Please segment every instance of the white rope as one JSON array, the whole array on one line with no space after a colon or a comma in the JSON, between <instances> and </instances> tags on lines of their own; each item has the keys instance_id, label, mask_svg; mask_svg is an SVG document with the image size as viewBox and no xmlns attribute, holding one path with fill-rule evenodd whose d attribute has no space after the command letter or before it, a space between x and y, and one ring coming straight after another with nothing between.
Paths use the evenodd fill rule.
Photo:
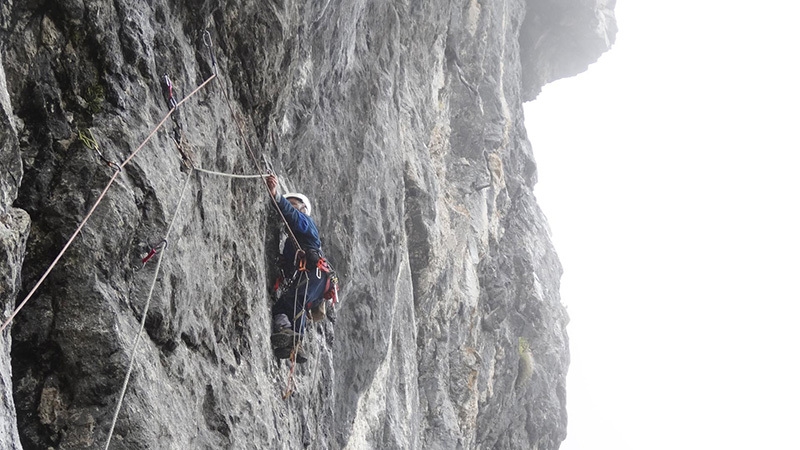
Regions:
<instances>
[{"instance_id":1,"label":"white rope","mask_svg":"<svg viewBox=\"0 0 800 450\"><path fill-rule=\"evenodd\" d=\"M268 174L241 175L237 174L232 174L214 171L204 169L196 167L195 166L194 170L204 173L214 175L227 177L232 178L247 179L262 178L268 176Z\"/></svg>"},{"instance_id":2,"label":"white rope","mask_svg":"<svg viewBox=\"0 0 800 450\"><path fill-rule=\"evenodd\" d=\"M163 259L168 246L166 244L158 259L152 282L142 315L138 332L135 337L133 346L131 352L130 361L122 388L119 397L114 414L105 447L108 450L114 431L115 427L131 375L133 366L135 359L135 353L142 333L144 329L147 314L158 277ZM190 181L192 173L191 170L183 187L174 214L163 239L168 243L169 235L177 217L181 204Z\"/></svg>"},{"instance_id":3,"label":"white rope","mask_svg":"<svg viewBox=\"0 0 800 450\"><path fill-rule=\"evenodd\" d=\"M293 308L294 314L291 320L293 336L292 345L292 350L290 354L290 369L287 381L287 389L284 394L284 400L288 399L293 394L294 390L292 386L294 382L293 376L296 365L296 353L302 344L298 344L298 340L297 333L294 328L294 324L298 318L301 320L301 331L305 332L306 323L306 314L305 305L308 294L308 290L310 282L307 270L300 273L300 276L305 276L305 291L303 297L302 313L297 312L298 289L300 286L295 286L295 294Z\"/></svg>"},{"instance_id":4,"label":"white rope","mask_svg":"<svg viewBox=\"0 0 800 450\"><path fill-rule=\"evenodd\" d=\"M315 384L317 383L316 376L317 378L317 371L320 365L319 364L325 338L324 325L315 324L312 319L312 328L314 331L315 340L320 340L316 338L318 332L323 336L319 337L324 341L322 343L318 342L314 351L315 352L314 359L312 367L311 376L311 382ZM308 342L307 338L305 341Z\"/></svg>"}]
</instances>

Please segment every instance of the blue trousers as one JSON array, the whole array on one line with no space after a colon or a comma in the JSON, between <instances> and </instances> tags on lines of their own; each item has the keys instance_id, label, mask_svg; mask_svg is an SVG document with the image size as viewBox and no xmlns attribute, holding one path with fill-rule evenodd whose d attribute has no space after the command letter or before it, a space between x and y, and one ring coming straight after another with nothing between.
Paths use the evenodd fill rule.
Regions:
<instances>
[{"instance_id":1,"label":"blue trousers","mask_svg":"<svg viewBox=\"0 0 800 450\"><path fill-rule=\"evenodd\" d=\"M305 309L310 309L318 306L324 299L323 297L329 276L323 272L319 278L315 270L298 274L298 279L283 293L273 307L273 317L281 314L285 314L293 324L294 331L302 334L305 322L303 318L303 313Z\"/></svg>"}]
</instances>

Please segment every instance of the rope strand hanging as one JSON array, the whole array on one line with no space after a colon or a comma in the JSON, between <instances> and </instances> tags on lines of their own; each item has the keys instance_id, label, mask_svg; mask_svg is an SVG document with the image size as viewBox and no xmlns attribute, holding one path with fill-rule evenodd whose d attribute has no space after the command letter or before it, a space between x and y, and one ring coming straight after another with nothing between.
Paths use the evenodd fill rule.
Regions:
<instances>
[{"instance_id":1,"label":"rope strand hanging","mask_svg":"<svg viewBox=\"0 0 800 450\"><path fill-rule=\"evenodd\" d=\"M138 344L144 328L151 301L160 271L162 262L166 253L170 234L174 224L179 214L181 205L190 182L195 172L195 168L190 166L187 178L182 188L175 211L163 238L163 247L160 253L140 322L140 326L133 343L129 364L113 417L105 447L108 450L125 395L132 371ZM169 101L172 108L157 127L161 127L176 110L181 105L189 98L213 80L217 76L216 71L187 96L179 102L174 101L172 82L165 76L169 91ZM134 155L136 151L123 163L123 167ZM148 136L145 142L150 139L157 129ZM154 252L148 259L156 254Z\"/></svg>"},{"instance_id":2,"label":"rope strand hanging","mask_svg":"<svg viewBox=\"0 0 800 450\"><path fill-rule=\"evenodd\" d=\"M284 393L283 398L284 400L290 397L294 391L294 381L293 377L297 361L297 352L300 344L298 343L296 334L293 334L292 339L292 350L289 357L290 363L290 369L287 381L287 387ZM302 314L300 318L301 322L300 328L302 332L305 332L306 314L305 305L303 305L303 311L299 314L297 310L298 288L295 288L294 308L294 316L292 322L296 321L299 315ZM305 276L305 291L303 297L304 301L308 297L309 277L307 272L303 271L301 276Z\"/></svg>"},{"instance_id":3,"label":"rope strand hanging","mask_svg":"<svg viewBox=\"0 0 800 450\"><path fill-rule=\"evenodd\" d=\"M194 171L201 172L206 174L232 178L243 179L247 179L262 178L269 175L268 173L262 174L255 174L251 175L241 174L236 174L226 173L204 169L198 167L194 167Z\"/></svg>"},{"instance_id":4,"label":"rope strand hanging","mask_svg":"<svg viewBox=\"0 0 800 450\"><path fill-rule=\"evenodd\" d=\"M151 301L155 287L169 242L169 236L180 211L180 207L193 174L191 169L183 186L175 211L164 236L164 247L159 255L152 281L142 314L139 329L135 337L130 356L130 360L124 381L119 396L113 417L105 447L106 450L109 448L119 414L131 375L137 347L144 328Z\"/></svg>"}]
</instances>

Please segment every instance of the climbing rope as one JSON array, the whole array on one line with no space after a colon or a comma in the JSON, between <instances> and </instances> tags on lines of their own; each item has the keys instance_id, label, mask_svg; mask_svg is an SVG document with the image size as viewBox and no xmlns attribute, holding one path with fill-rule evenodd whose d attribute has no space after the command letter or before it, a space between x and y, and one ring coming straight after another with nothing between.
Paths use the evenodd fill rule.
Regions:
<instances>
[{"instance_id":1,"label":"climbing rope","mask_svg":"<svg viewBox=\"0 0 800 450\"><path fill-rule=\"evenodd\" d=\"M178 103L175 104L144 140L121 164L109 163L100 152L96 141L92 136L91 141L82 139L85 144L91 147L93 142L95 148L100 156L109 164L113 164L115 171L111 178L85 217L71 236L53 261L31 290L13 312L0 327L0 332L4 331L11 322L30 299L50 273L85 225L107 193L113 183L119 175L121 171L158 131L181 104L185 102L213 80L217 74L213 74Z\"/></svg>"},{"instance_id":2,"label":"climbing rope","mask_svg":"<svg viewBox=\"0 0 800 450\"><path fill-rule=\"evenodd\" d=\"M237 117L227 92L224 87L219 90L221 91L242 139L246 147L251 158L259 173L265 173L268 175L273 172L271 168L267 168L267 171L263 170L250 145L242 125ZM278 206L277 201L270 193L269 197L277 210L297 250L301 249L299 242L290 227L287 220ZM209 31L205 31L203 35L204 45L209 49L209 53L212 60L214 75L218 75L218 69L213 50L213 42ZM261 178L269 193L269 187L266 180L266 176Z\"/></svg>"},{"instance_id":3,"label":"climbing rope","mask_svg":"<svg viewBox=\"0 0 800 450\"><path fill-rule=\"evenodd\" d=\"M303 297L303 303L302 311L298 313L297 309L298 291L299 284L295 289L295 296L293 304L293 317L291 321L292 325L292 329L294 332L294 322L299 318L301 321L300 329L302 335L305 331L306 319L306 313L305 302L308 297L308 290L310 282L307 271L300 272L305 278L305 289ZM294 391L293 387L294 383L293 376L296 365L296 359L298 347L299 347L296 333L293 334L292 349L289 359L290 359L290 369L287 381L287 387L283 397L284 400L290 397Z\"/></svg>"},{"instance_id":4,"label":"climbing rope","mask_svg":"<svg viewBox=\"0 0 800 450\"><path fill-rule=\"evenodd\" d=\"M158 131L177 109L180 106L203 88L215 78L217 74L213 74L209 77L189 94L176 104L165 116L141 144L137 148L120 166L124 167L152 137Z\"/></svg>"},{"instance_id":5,"label":"climbing rope","mask_svg":"<svg viewBox=\"0 0 800 450\"><path fill-rule=\"evenodd\" d=\"M101 201L108 191L120 172L120 168L118 167L85 218L81 222L78 227L68 240L57 256L29 293L0 327L0 333L5 329L25 305L47 277L80 232Z\"/></svg>"},{"instance_id":6,"label":"climbing rope","mask_svg":"<svg viewBox=\"0 0 800 450\"><path fill-rule=\"evenodd\" d=\"M245 175L237 174L233 174L214 171L203 169L198 167L194 167L195 171L218 176L241 179L247 179L262 178L269 175L268 173L264 174Z\"/></svg>"},{"instance_id":7,"label":"climbing rope","mask_svg":"<svg viewBox=\"0 0 800 450\"><path fill-rule=\"evenodd\" d=\"M315 382L317 375L317 371L320 365L319 363L322 351L322 345L316 345L313 354L313 361L311 373L311 378L312 382ZM316 324L312 321L312 327L314 331L315 337L317 334L317 330L319 329L321 334L324 342L325 334L324 327Z\"/></svg>"},{"instance_id":8,"label":"climbing rope","mask_svg":"<svg viewBox=\"0 0 800 450\"><path fill-rule=\"evenodd\" d=\"M167 248L170 233L179 214L181 204L192 176L192 170L190 169L189 175L184 183L175 211L167 229L163 240L164 246L158 259L152 281L142 314L139 329L135 337L133 345L130 354L130 360L124 381L121 389L105 446L106 450L108 449L112 438L115 427L131 375L133 366L135 359L135 353L144 328L155 286L157 282L161 267Z\"/></svg>"}]
</instances>

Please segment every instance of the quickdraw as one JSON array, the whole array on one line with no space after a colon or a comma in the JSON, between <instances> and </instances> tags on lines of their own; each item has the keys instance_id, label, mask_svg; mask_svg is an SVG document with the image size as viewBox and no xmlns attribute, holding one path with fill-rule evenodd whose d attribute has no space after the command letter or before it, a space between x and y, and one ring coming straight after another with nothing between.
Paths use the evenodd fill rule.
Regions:
<instances>
[{"instance_id":1,"label":"quickdraw","mask_svg":"<svg viewBox=\"0 0 800 450\"><path fill-rule=\"evenodd\" d=\"M279 290L286 289L293 285L302 273L309 273L309 259L313 260L318 253L313 251L306 252L302 250L295 251L294 264L295 270L291 277L286 276L282 268L273 286L273 291L277 293ZM327 274L327 278L323 296L324 299L331 301L331 305L335 306L338 302L338 290L339 280L337 275L325 257L319 257L314 265L317 278L322 278L323 273ZM278 267L283 267L281 262L282 258L280 256L274 261ZM312 255L311 259L307 255Z\"/></svg>"},{"instance_id":2,"label":"quickdraw","mask_svg":"<svg viewBox=\"0 0 800 450\"><path fill-rule=\"evenodd\" d=\"M214 74L218 73L217 72L217 63L213 49L213 44L210 32L207 29L203 34L203 39L204 45L208 48L210 56L212 62L212 66Z\"/></svg>"},{"instance_id":3,"label":"quickdraw","mask_svg":"<svg viewBox=\"0 0 800 450\"><path fill-rule=\"evenodd\" d=\"M149 246L151 247L147 254L143 257L141 261L141 265L134 270L138 271L144 268L145 265L160 251L166 248L168 244L167 240L165 239L161 241L161 242L154 246L153 245Z\"/></svg>"},{"instance_id":4,"label":"quickdraw","mask_svg":"<svg viewBox=\"0 0 800 450\"><path fill-rule=\"evenodd\" d=\"M331 301L331 305L334 306L338 303L338 276L334 272L330 272L328 280L328 284L326 287L326 291L324 295L324 298Z\"/></svg>"},{"instance_id":5,"label":"quickdraw","mask_svg":"<svg viewBox=\"0 0 800 450\"><path fill-rule=\"evenodd\" d=\"M165 72L164 77L164 86L163 88L165 97L171 109L177 109L178 103L174 96L173 91L173 84L168 75Z\"/></svg>"},{"instance_id":6,"label":"quickdraw","mask_svg":"<svg viewBox=\"0 0 800 450\"><path fill-rule=\"evenodd\" d=\"M90 128L85 130L79 128L78 133L78 138L89 150L94 150L102 161L108 166L113 168L118 171L121 171L121 168L119 164L111 161L104 156L100 150L97 142Z\"/></svg>"}]
</instances>

